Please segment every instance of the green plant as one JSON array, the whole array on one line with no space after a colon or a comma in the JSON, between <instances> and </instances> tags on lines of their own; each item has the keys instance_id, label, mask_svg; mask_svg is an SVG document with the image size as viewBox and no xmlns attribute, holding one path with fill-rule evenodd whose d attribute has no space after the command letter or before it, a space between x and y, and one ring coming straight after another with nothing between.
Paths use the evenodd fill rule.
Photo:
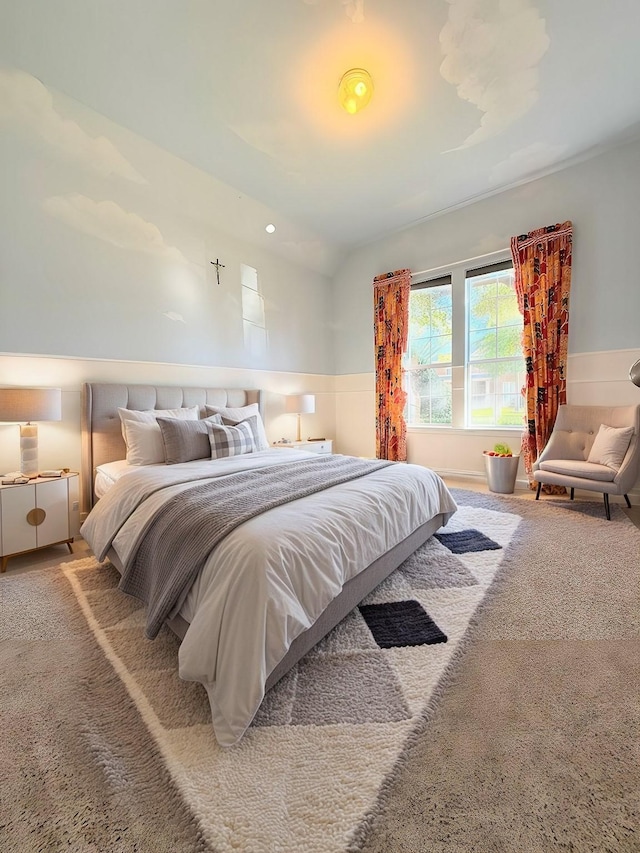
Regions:
<instances>
[{"instance_id":1,"label":"green plant","mask_svg":"<svg viewBox=\"0 0 640 853\"><path fill-rule=\"evenodd\" d=\"M494 444L494 452L497 454L501 454L510 455L512 452L509 446L501 443Z\"/></svg>"}]
</instances>

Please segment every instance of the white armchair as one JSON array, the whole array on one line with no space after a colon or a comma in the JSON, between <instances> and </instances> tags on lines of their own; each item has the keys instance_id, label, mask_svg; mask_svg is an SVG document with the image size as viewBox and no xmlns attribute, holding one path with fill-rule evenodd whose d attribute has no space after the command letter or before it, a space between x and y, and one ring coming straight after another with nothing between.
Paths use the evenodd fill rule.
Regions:
<instances>
[{"instance_id":1,"label":"white armchair","mask_svg":"<svg viewBox=\"0 0 640 853\"><path fill-rule=\"evenodd\" d=\"M606 517L610 520L609 495L623 495L628 507L632 506L627 494L636 482L640 460L640 405L617 407L561 405L549 441L533 466L533 477L537 484L536 499L538 501L543 483L560 485L570 489L570 496L573 501L575 488L603 493ZM617 428L633 428L633 433L619 467L587 461L601 425Z\"/></svg>"}]
</instances>

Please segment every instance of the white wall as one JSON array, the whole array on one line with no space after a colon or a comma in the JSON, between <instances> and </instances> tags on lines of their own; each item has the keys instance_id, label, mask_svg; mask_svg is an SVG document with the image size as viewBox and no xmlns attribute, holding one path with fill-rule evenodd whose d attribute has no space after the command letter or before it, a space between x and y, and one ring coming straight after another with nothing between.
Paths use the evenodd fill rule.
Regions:
<instances>
[{"instance_id":1,"label":"white wall","mask_svg":"<svg viewBox=\"0 0 640 853\"><path fill-rule=\"evenodd\" d=\"M329 277L313 270L323 266L322 247L314 253L314 242L287 222L280 223L271 241L264 229L271 213L203 172L16 69L0 69L0 309L1 327L0 352L99 358L327 374L333 373ZM245 340L241 278L241 264L256 268L266 327ZM224 264L218 285L211 261L218 259Z\"/></svg>"},{"instance_id":2,"label":"white wall","mask_svg":"<svg viewBox=\"0 0 640 853\"><path fill-rule=\"evenodd\" d=\"M629 366L640 356L640 287L638 283L637 241L640 230L640 142L636 141L567 169L440 216L356 250L341 268L334 281L336 376L336 423L338 443L347 452L366 454L373 452L375 425L372 280L376 274L400 268L422 271L507 249L513 235L567 219L574 223L573 269L570 314L568 403L621 405L640 402L640 392L628 379ZM482 450L501 440L518 446L518 433L503 431L474 431L427 428L408 431L408 459L444 472L459 472L469 476L482 476Z\"/></svg>"},{"instance_id":3,"label":"white wall","mask_svg":"<svg viewBox=\"0 0 640 853\"><path fill-rule=\"evenodd\" d=\"M303 438L310 434L335 436L334 378L330 376L220 367L207 367L125 361L0 355L0 385L62 387L62 422L39 423L39 465L40 469L66 467L79 471L81 463L81 390L83 382L115 382L257 389L265 390L265 424L269 441L276 441L283 437L295 439L296 417L284 412L284 394L311 393L316 394L316 414L301 417ZM19 427L14 424L0 424L0 471L19 470Z\"/></svg>"}]
</instances>

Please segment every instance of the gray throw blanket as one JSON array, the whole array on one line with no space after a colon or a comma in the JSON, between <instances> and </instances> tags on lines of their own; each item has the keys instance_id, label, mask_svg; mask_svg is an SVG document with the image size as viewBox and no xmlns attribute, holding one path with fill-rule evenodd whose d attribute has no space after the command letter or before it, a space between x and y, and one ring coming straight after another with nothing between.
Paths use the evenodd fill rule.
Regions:
<instances>
[{"instance_id":1,"label":"gray throw blanket","mask_svg":"<svg viewBox=\"0 0 640 853\"><path fill-rule=\"evenodd\" d=\"M393 463L383 460L366 460L336 455L327 455L308 460L238 473L196 485L170 499L159 509L135 554L125 567L119 586L121 590L144 601L147 606L146 636L151 640L157 635L165 619L178 611L198 573L202 569L212 550L221 540L239 525L262 512L322 490L360 477Z\"/></svg>"}]
</instances>

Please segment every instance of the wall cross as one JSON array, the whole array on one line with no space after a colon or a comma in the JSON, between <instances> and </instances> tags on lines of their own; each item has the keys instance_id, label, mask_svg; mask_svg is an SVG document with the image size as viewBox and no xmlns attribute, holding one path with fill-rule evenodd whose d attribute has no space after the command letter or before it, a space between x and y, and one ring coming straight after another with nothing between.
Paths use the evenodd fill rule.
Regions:
<instances>
[{"instance_id":1,"label":"wall cross","mask_svg":"<svg viewBox=\"0 0 640 853\"><path fill-rule=\"evenodd\" d=\"M221 263L220 263L218 258L217 257L215 262L211 261L210 263L216 267L216 272L217 284L220 285L220 268L224 269L225 265Z\"/></svg>"}]
</instances>

